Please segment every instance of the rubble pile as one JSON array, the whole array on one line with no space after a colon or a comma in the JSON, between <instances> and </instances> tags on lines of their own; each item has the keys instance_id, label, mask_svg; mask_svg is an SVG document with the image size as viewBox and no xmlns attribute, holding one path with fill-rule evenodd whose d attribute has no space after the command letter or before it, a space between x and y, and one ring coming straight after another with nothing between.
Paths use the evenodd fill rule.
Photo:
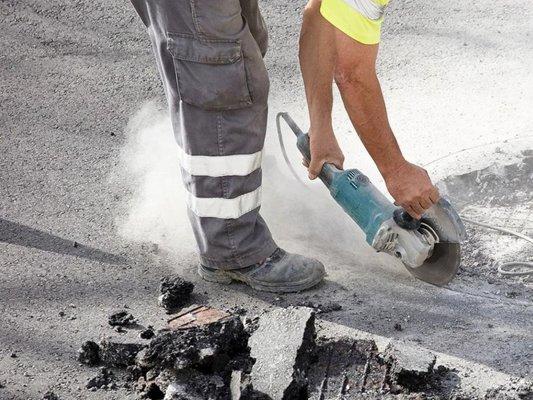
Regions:
<instances>
[{"instance_id":1,"label":"rubble pile","mask_svg":"<svg viewBox=\"0 0 533 400\"><path fill-rule=\"evenodd\" d=\"M236 354L246 351L246 344L247 340L241 320L234 316L229 316L225 319L192 329L163 330L157 333L148 346L139 356L137 365L149 369L159 367L180 370L190 368L196 368L202 370L217 370L217 363L221 362L226 363Z\"/></svg>"},{"instance_id":2,"label":"rubble pile","mask_svg":"<svg viewBox=\"0 0 533 400\"><path fill-rule=\"evenodd\" d=\"M247 317L201 305L193 305L169 316L166 325L156 330L151 327L143 328L142 334L132 338L125 335L104 338L98 343L90 341L84 343L79 352L79 361L90 366L99 366L99 372L85 385L89 390L126 388L137 392L140 399L191 400L201 399L226 400L293 400L316 399L360 398L363 392L368 399L383 398L384 393L392 398L419 391L429 392L438 390L435 380L435 356L430 353L398 343L393 343L380 355L373 341L317 339L315 329L315 309L307 307L295 307L279 308L254 318ZM180 281L174 278L161 285L167 287L167 283ZM133 318L122 319L130 325ZM181 288L190 286L179 284Z\"/></svg>"}]
</instances>

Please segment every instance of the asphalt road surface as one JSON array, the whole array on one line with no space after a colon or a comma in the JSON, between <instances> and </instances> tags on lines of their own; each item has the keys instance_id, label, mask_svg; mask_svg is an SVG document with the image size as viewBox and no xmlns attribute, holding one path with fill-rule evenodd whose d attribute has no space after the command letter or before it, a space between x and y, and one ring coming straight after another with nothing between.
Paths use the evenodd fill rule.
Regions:
<instances>
[{"instance_id":1,"label":"asphalt road surface","mask_svg":"<svg viewBox=\"0 0 533 400\"><path fill-rule=\"evenodd\" d=\"M94 399L135 398L123 392L85 391L86 380L96 372L76 363L76 351L83 341L114 333L105 321L108 312L127 305L143 324L161 325L166 315L157 308L157 288L160 277L176 271L196 283L197 300L221 307L245 306L251 315L272 307L309 301L341 303L342 310L321 316L341 329L348 328L373 335L406 339L475 367L468 373L472 386L490 387L489 376L532 377L533 332L530 287L520 286L523 295L513 299L484 282L438 288L413 280L398 263L367 248L359 231L337 210L317 182L310 192L297 186L282 163L271 123L267 147L264 213L282 247L321 258L330 273L325 283L308 293L281 296L258 294L240 285L221 287L200 281L195 275L196 259L183 215L178 176L174 174L170 132L162 105L162 94L145 31L130 5L123 1L3 0L0 4L2 26L0 64L0 370L0 399L38 399L50 387L63 398ZM515 162L524 150L532 149L532 29L533 3L516 1L426 2L417 0L392 2L385 24L379 69L392 123L408 159L423 165L443 157L430 171L441 177L485 166L492 161ZM261 2L271 33L267 61L272 83L271 111L289 110L305 126L304 94L297 64L297 41L303 1L266 0ZM347 164L363 169L380 185L378 174L350 127L337 100L334 113L336 129L347 155ZM395 323L401 323L403 331L394 330Z\"/></svg>"}]
</instances>

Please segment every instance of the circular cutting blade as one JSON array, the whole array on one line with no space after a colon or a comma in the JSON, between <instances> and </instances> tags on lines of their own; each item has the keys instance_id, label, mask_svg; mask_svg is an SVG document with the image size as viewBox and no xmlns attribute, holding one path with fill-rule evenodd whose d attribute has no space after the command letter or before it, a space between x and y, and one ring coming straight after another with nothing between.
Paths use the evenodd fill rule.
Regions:
<instances>
[{"instance_id":1,"label":"circular cutting blade","mask_svg":"<svg viewBox=\"0 0 533 400\"><path fill-rule=\"evenodd\" d=\"M442 198L423 215L422 222L430 227L439 238L438 242L434 244L434 247L430 257L420 266L416 268L412 268L404 264L410 273L417 278L424 281L435 285L442 286L450 282L454 277L458 271L461 259L461 255L460 242L466 238L466 234L464 226L459 216L452 206L445 198Z\"/></svg>"},{"instance_id":2,"label":"circular cutting blade","mask_svg":"<svg viewBox=\"0 0 533 400\"><path fill-rule=\"evenodd\" d=\"M444 242L446 243L435 243L432 254L420 267L412 268L404 264L407 269L412 275L421 280L438 286L442 286L450 282L456 274L459 268L461 257L460 244L458 243Z\"/></svg>"}]
</instances>

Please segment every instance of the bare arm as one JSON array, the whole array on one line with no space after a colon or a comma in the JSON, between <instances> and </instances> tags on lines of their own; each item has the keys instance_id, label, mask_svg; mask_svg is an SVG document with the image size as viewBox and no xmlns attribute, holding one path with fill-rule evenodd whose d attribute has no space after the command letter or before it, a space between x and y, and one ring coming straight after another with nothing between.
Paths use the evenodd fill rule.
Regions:
<instances>
[{"instance_id":1,"label":"bare arm","mask_svg":"<svg viewBox=\"0 0 533 400\"><path fill-rule=\"evenodd\" d=\"M357 42L337 30L334 34L333 42L339 55L336 60L334 76L347 112L356 130L367 150L372 157L383 176L388 176L405 162L395 137L389 124L385 105L379 81L375 71L375 66L378 50L378 45L364 45Z\"/></svg>"},{"instance_id":2,"label":"bare arm","mask_svg":"<svg viewBox=\"0 0 533 400\"><path fill-rule=\"evenodd\" d=\"M309 3L304 12L304 19L301 30L299 54L300 58L300 65L304 82L310 118L310 128L309 132L312 157L309 167L309 179L316 179L324 163L332 163L342 170L344 157L339 147L333 131L331 117L333 100L332 89L336 54L336 50L330 39L333 34L333 27L319 15L319 2L314 1Z\"/></svg>"},{"instance_id":3,"label":"bare arm","mask_svg":"<svg viewBox=\"0 0 533 400\"><path fill-rule=\"evenodd\" d=\"M318 175L324 162L338 163L343 157L334 136L331 125L332 83L334 78L340 91L345 107L352 122L365 147L375 162L387 185L389 191L398 204L408 211L416 219L439 198L438 191L432 184L426 171L421 168L406 161L402 154L388 121L386 109L375 67L378 50L378 45L364 45L354 40L335 28L319 14L320 0L311 0L306 8L300 41L300 63L305 85L311 124L310 134L312 159L309 168L309 174L312 179Z\"/></svg>"}]
</instances>

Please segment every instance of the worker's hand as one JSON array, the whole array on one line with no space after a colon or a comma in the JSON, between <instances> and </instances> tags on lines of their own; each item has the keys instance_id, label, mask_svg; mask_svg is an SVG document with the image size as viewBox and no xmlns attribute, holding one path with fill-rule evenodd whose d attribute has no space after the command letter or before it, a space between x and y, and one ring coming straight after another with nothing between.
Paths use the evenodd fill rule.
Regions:
<instances>
[{"instance_id":1,"label":"worker's hand","mask_svg":"<svg viewBox=\"0 0 533 400\"><path fill-rule=\"evenodd\" d=\"M308 169L308 173L309 179L314 180L320 173L324 163L330 163L334 165L339 169L343 169L344 156L339 146L333 131L322 131L315 133L311 131L309 132L310 142L311 161L309 163L304 158L303 163Z\"/></svg>"},{"instance_id":2,"label":"worker's hand","mask_svg":"<svg viewBox=\"0 0 533 400\"><path fill-rule=\"evenodd\" d=\"M423 213L439 200L440 196L438 190L432 183L426 170L409 162L405 161L394 169L394 171L384 176L387 188L396 203L406 210L413 218L420 219Z\"/></svg>"}]
</instances>

